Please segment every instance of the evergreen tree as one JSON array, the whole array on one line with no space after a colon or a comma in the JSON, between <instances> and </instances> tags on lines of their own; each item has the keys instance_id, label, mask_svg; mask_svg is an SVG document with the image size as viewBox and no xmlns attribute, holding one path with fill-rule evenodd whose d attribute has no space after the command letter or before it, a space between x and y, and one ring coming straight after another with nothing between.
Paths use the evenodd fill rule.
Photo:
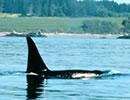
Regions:
<instances>
[{"instance_id":1,"label":"evergreen tree","mask_svg":"<svg viewBox=\"0 0 130 100\"><path fill-rule=\"evenodd\" d=\"M104 17L115 16L126 16L130 15L130 4L119 4L113 1L109 0L103 0L99 1L95 0L0 0L0 13L19 13L23 16L58 16L76 17L94 16L100 16Z\"/></svg>"}]
</instances>

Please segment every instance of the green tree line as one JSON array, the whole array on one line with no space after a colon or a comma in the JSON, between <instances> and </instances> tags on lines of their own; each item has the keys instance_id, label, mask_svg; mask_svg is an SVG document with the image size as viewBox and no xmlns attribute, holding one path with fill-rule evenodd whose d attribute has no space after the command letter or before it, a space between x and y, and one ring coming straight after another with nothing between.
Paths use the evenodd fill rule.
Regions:
<instances>
[{"instance_id":1,"label":"green tree line","mask_svg":"<svg viewBox=\"0 0 130 100\"><path fill-rule=\"evenodd\" d=\"M124 33L129 33L130 36L130 17L127 17L129 18L122 21L122 25L124 26L122 29Z\"/></svg>"},{"instance_id":2,"label":"green tree line","mask_svg":"<svg viewBox=\"0 0 130 100\"><path fill-rule=\"evenodd\" d=\"M74 17L78 17L95 16L105 17L116 16L129 16L130 8L130 4L119 4L111 0L112 1L107 0L103 0L99 1L95 0L0 0L0 13L18 13L22 15L20 16L47 16L45 17L53 16L60 17L58 16Z\"/></svg>"},{"instance_id":3,"label":"green tree line","mask_svg":"<svg viewBox=\"0 0 130 100\"><path fill-rule=\"evenodd\" d=\"M83 21L81 28L82 28L84 32L90 33L107 34L112 33L110 34L120 33L121 31L120 27L115 23L113 23L110 21L102 21L97 19L95 20L87 20Z\"/></svg>"}]
</instances>

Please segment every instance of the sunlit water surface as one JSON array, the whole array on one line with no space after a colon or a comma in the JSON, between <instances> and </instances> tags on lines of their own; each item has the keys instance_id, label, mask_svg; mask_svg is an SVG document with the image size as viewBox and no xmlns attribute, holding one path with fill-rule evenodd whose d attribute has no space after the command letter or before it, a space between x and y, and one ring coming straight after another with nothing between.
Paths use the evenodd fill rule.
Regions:
<instances>
[{"instance_id":1,"label":"sunlit water surface","mask_svg":"<svg viewBox=\"0 0 130 100\"><path fill-rule=\"evenodd\" d=\"M47 100L130 100L130 40L114 39L91 39L80 37L75 37L67 38L63 37L59 38L59 37L38 38L33 38L39 50L41 55L48 67L52 70L70 70L74 69L91 70L99 70L104 71L111 70L112 74L106 75L94 78L86 79L46 79L38 78L34 76L29 76L27 77L25 73L27 64L27 51L28 53L26 39L25 37L0 37L0 95L0 100L24 100L28 99ZM113 74L116 72L121 72L117 74Z\"/></svg>"}]
</instances>

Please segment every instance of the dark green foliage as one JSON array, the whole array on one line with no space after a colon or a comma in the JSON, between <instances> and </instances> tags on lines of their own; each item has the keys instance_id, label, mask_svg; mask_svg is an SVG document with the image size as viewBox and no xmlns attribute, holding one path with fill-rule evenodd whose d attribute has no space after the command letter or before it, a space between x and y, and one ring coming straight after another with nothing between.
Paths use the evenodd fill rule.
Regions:
<instances>
[{"instance_id":1,"label":"dark green foliage","mask_svg":"<svg viewBox=\"0 0 130 100\"><path fill-rule=\"evenodd\" d=\"M107 21L93 20L87 20L85 21L84 21L82 26L81 26L84 32L91 33L96 33L101 34L104 33L102 34L109 33L115 33L119 32L119 26L117 24L110 22L112 21Z\"/></svg>"},{"instance_id":2,"label":"dark green foliage","mask_svg":"<svg viewBox=\"0 0 130 100\"><path fill-rule=\"evenodd\" d=\"M20 13L22 17L23 16L45 16L49 17L56 16L61 16L74 17L78 17L95 16L105 17L112 16L128 16L130 11L130 4L119 4L111 0L103 0L99 1L95 0L0 0L0 13Z\"/></svg>"},{"instance_id":3,"label":"dark green foliage","mask_svg":"<svg viewBox=\"0 0 130 100\"><path fill-rule=\"evenodd\" d=\"M122 30L124 31L122 32L130 33L130 17L127 17L129 18L122 21L122 25L124 26Z\"/></svg>"}]
</instances>

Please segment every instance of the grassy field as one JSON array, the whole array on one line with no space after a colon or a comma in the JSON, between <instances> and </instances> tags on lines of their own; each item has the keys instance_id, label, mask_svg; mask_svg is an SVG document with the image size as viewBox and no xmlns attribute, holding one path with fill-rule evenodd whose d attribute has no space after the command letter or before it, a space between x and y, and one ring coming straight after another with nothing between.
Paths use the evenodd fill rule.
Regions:
<instances>
[{"instance_id":1,"label":"grassy field","mask_svg":"<svg viewBox=\"0 0 130 100\"><path fill-rule=\"evenodd\" d=\"M83 33L83 31L81 27L83 21L86 20L95 20L95 19L111 21L111 22L116 23L121 27L123 26L121 24L122 20L127 19L123 17L115 17L117 18L113 17L107 18L94 17L78 18L71 18L61 17L63 18L55 17L0 17L0 32L13 32L11 31L15 30L19 32L29 32L33 31L36 32L40 30L43 30L45 32L66 32L71 33L69 32L76 33Z\"/></svg>"}]
</instances>

